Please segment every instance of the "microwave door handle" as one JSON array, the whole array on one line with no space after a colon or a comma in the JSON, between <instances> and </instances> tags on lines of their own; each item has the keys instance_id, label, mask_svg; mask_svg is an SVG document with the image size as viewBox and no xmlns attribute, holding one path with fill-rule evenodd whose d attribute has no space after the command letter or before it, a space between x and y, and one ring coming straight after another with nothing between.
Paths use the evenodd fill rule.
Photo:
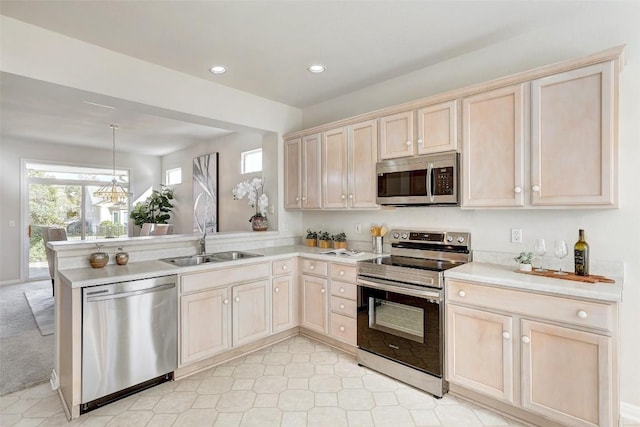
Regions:
<instances>
[{"instance_id":1,"label":"microwave door handle","mask_svg":"<svg viewBox=\"0 0 640 427\"><path fill-rule=\"evenodd\" d=\"M434 197L433 180L432 176L433 172L433 163L429 163L427 173L427 194L429 198L432 203L434 202Z\"/></svg>"}]
</instances>

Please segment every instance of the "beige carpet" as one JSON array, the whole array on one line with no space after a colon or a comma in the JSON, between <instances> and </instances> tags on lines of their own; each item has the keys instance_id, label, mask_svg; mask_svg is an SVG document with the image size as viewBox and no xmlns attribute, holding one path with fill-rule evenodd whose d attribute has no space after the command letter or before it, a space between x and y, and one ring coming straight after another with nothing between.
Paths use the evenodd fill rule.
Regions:
<instances>
[{"instance_id":1,"label":"beige carpet","mask_svg":"<svg viewBox=\"0 0 640 427\"><path fill-rule=\"evenodd\" d=\"M54 334L54 300L51 289L44 289L25 292L24 294L30 307L38 328L43 336Z\"/></svg>"}]
</instances>

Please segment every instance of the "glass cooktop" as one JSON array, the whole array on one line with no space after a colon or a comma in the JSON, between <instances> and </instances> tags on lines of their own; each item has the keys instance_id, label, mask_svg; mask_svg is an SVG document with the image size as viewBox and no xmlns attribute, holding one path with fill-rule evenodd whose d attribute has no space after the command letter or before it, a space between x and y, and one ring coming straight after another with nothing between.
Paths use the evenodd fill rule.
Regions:
<instances>
[{"instance_id":1,"label":"glass cooktop","mask_svg":"<svg viewBox=\"0 0 640 427\"><path fill-rule=\"evenodd\" d=\"M389 266L410 268L434 271L444 271L463 264L463 262L459 262L447 260L438 260L419 258L396 256L392 255L387 257L378 258L359 262L360 263L369 263Z\"/></svg>"}]
</instances>

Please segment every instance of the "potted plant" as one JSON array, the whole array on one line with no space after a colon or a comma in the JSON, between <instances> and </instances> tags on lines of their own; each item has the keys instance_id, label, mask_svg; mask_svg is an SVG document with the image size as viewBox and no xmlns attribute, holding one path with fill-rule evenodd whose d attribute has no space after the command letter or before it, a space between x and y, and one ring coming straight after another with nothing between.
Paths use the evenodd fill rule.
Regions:
<instances>
[{"instance_id":1,"label":"potted plant","mask_svg":"<svg viewBox=\"0 0 640 427\"><path fill-rule=\"evenodd\" d=\"M521 252L518 256L513 259L518 262L519 266L519 270L523 271L528 272L532 271L532 267L533 253L531 252Z\"/></svg>"},{"instance_id":2,"label":"potted plant","mask_svg":"<svg viewBox=\"0 0 640 427\"><path fill-rule=\"evenodd\" d=\"M333 247L336 249L342 248L346 249L347 245L347 238L345 233L343 232L342 232L337 234L333 235L332 240L333 238Z\"/></svg>"},{"instance_id":3,"label":"potted plant","mask_svg":"<svg viewBox=\"0 0 640 427\"><path fill-rule=\"evenodd\" d=\"M268 197L263 190L263 182L261 178L255 178L252 180L247 180L239 183L232 192L235 200L239 200L247 196L249 206L255 209L255 214L249 218L253 231L266 231L268 228L268 222L266 212L269 202Z\"/></svg>"},{"instance_id":4,"label":"potted plant","mask_svg":"<svg viewBox=\"0 0 640 427\"><path fill-rule=\"evenodd\" d=\"M317 243L318 233L307 228L305 242L307 247L316 247Z\"/></svg>"},{"instance_id":5,"label":"potted plant","mask_svg":"<svg viewBox=\"0 0 640 427\"><path fill-rule=\"evenodd\" d=\"M153 190L151 195L143 202L137 203L132 210L129 217L134 220L135 225L142 227L143 223L160 224L167 224L171 216L171 212L174 207L172 201L174 198L172 189L166 186L162 186L161 191Z\"/></svg>"},{"instance_id":6,"label":"potted plant","mask_svg":"<svg viewBox=\"0 0 640 427\"><path fill-rule=\"evenodd\" d=\"M321 248L330 248L331 246L331 236L328 232L324 231L320 231L318 234L318 246Z\"/></svg>"}]
</instances>

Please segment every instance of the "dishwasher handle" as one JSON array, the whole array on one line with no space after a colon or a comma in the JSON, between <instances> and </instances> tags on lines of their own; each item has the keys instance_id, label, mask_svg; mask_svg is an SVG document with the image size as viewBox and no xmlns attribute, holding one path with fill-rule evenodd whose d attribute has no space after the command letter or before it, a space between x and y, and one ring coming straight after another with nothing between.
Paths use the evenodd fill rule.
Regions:
<instances>
[{"instance_id":1,"label":"dishwasher handle","mask_svg":"<svg viewBox=\"0 0 640 427\"><path fill-rule=\"evenodd\" d=\"M114 299L123 298L157 292L175 288L175 283L171 283L169 284L161 285L133 291L116 293L110 294L104 294L110 291L106 290L97 291L91 294L87 293L85 301L90 302Z\"/></svg>"}]
</instances>

